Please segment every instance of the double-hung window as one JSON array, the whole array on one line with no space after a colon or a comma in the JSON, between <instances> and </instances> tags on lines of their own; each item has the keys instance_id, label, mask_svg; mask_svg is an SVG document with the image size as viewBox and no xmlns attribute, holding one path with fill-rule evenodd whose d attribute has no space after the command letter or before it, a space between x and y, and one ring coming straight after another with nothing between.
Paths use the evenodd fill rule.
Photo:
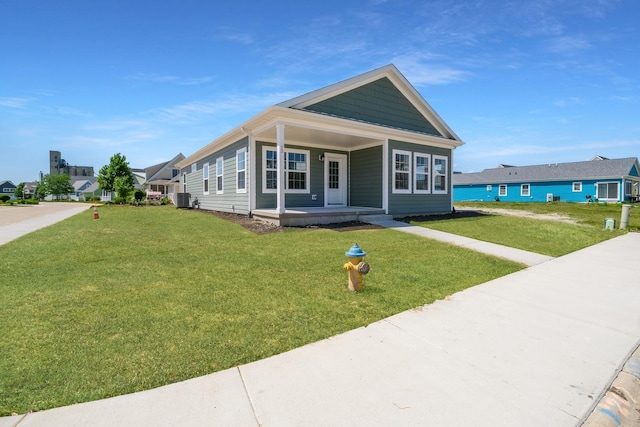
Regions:
<instances>
[{"instance_id":1,"label":"double-hung window","mask_svg":"<svg viewBox=\"0 0 640 427\"><path fill-rule=\"evenodd\" d=\"M223 194L223 180L224 164L223 157L221 157L216 159L216 193L219 194Z\"/></svg>"},{"instance_id":2,"label":"double-hung window","mask_svg":"<svg viewBox=\"0 0 640 427\"><path fill-rule=\"evenodd\" d=\"M293 149L287 149L284 154L284 165L285 176L284 183L286 193L310 193L309 151ZM276 148L265 146L263 149L264 166L263 171L263 192L275 192L277 189L277 168L279 159L277 153Z\"/></svg>"},{"instance_id":3,"label":"double-hung window","mask_svg":"<svg viewBox=\"0 0 640 427\"><path fill-rule=\"evenodd\" d=\"M243 148L236 151L236 191L239 193L246 193L246 167L247 153L246 148Z\"/></svg>"},{"instance_id":4,"label":"double-hung window","mask_svg":"<svg viewBox=\"0 0 640 427\"><path fill-rule=\"evenodd\" d=\"M290 151L285 153L287 160L285 168L287 171L287 179L286 183L287 185L286 189L292 191L304 192L308 188L307 183L307 179L308 175L307 170L307 164L308 154L301 152L292 152Z\"/></svg>"},{"instance_id":5,"label":"double-hung window","mask_svg":"<svg viewBox=\"0 0 640 427\"><path fill-rule=\"evenodd\" d=\"M183 193L187 193L187 173L185 173L182 175L183 179Z\"/></svg>"},{"instance_id":6,"label":"double-hung window","mask_svg":"<svg viewBox=\"0 0 640 427\"><path fill-rule=\"evenodd\" d=\"M444 156L433 155L433 188L432 192L439 194L444 194L448 193L448 158Z\"/></svg>"},{"instance_id":7,"label":"double-hung window","mask_svg":"<svg viewBox=\"0 0 640 427\"><path fill-rule=\"evenodd\" d=\"M529 197L530 195L530 184L521 184L521 196L525 197Z\"/></svg>"},{"instance_id":8,"label":"double-hung window","mask_svg":"<svg viewBox=\"0 0 640 427\"><path fill-rule=\"evenodd\" d=\"M205 163L203 166L203 194L208 196L209 192L209 163Z\"/></svg>"},{"instance_id":9,"label":"double-hung window","mask_svg":"<svg viewBox=\"0 0 640 427\"><path fill-rule=\"evenodd\" d=\"M411 193L411 152L398 150L393 150L393 186L392 193Z\"/></svg>"},{"instance_id":10,"label":"double-hung window","mask_svg":"<svg viewBox=\"0 0 640 427\"><path fill-rule=\"evenodd\" d=\"M507 185L503 184L499 185L498 195L501 197L503 197L507 196Z\"/></svg>"},{"instance_id":11,"label":"double-hung window","mask_svg":"<svg viewBox=\"0 0 640 427\"><path fill-rule=\"evenodd\" d=\"M431 155L419 153L414 153L414 193L430 193L430 173Z\"/></svg>"},{"instance_id":12,"label":"double-hung window","mask_svg":"<svg viewBox=\"0 0 640 427\"><path fill-rule=\"evenodd\" d=\"M572 185L572 192L581 192L582 190L582 182L573 182Z\"/></svg>"}]
</instances>

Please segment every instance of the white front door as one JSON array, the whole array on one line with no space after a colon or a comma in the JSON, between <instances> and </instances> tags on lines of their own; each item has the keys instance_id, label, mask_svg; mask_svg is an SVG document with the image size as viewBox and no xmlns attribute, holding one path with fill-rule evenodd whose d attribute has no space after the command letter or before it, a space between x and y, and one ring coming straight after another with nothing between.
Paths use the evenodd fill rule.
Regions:
<instances>
[{"instance_id":1,"label":"white front door","mask_svg":"<svg viewBox=\"0 0 640 427\"><path fill-rule=\"evenodd\" d=\"M338 154L326 153L325 156L325 207L336 206L347 206L347 156Z\"/></svg>"}]
</instances>

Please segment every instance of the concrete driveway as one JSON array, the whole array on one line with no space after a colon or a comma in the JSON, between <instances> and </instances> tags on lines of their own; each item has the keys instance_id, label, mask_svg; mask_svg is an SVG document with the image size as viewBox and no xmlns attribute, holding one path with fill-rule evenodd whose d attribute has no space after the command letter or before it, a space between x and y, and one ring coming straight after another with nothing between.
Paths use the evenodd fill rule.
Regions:
<instances>
[{"instance_id":1,"label":"concrete driveway","mask_svg":"<svg viewBox=\"0 0 640 427\"><path fill-rule=\"evenodd\" d=\"M64 202L50 202L34 205L0 206L0 246L26 234L53 224L87 210L91 208L91 204L84 203Z\"/></svg>"}]
</instances>

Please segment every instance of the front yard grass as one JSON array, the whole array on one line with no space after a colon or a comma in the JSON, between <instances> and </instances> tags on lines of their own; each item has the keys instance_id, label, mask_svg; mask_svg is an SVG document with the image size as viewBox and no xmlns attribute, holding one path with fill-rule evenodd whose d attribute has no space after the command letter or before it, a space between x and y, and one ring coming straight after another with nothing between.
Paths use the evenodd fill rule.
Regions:
<instances>
[{"instance_id":1,"label":"front yard grass","mask_svg":"<svg viewBox=\"0 0 640 427\"><path fill-rule=\"evenodd\" d=\"M46 409L149 389L254 361L372 323L387 316L431 302L469 287L521 269L521 265L449 245L389 230L338 231L321 229L288 229L281 233L258 235L211 215L167 207L112 207L100 208L100 220L92 220L92 211L81 214L0 247L0 415ZM347 291L347 276L341 267L347 260L344 254L356 241L365 251L372 270L364 279L364 291L357 294Z\"/></svg>"},{"instance_id":2,"label":"front yard grass","mask_svg":"<svg viewBox=\"0 0 640 427\"><path fill-rule=\"evenodd\" d=\"M539 214L561 214L576 220L576 225L549 220L541 220L494 214L473 217L421 222L414 222L413 224L477 239L556 257L584 248L624 233L617 229L613 231L603 231L603 219L609 217L616 219L616 229L620 219L621 205L562 203L504 203L456 203L456 207L475 208L524 210ZM640 209L632 209L629 225L631 229L640 226Z\"/></svg>"}]
</instances>

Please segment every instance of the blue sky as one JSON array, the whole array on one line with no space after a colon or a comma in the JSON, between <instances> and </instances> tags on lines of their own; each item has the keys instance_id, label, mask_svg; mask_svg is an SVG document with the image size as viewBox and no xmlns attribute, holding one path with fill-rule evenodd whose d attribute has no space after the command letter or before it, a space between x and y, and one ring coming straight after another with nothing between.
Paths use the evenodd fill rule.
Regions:
<instances>
[{"instance_id":1,"label":"blue sky","mask_svg":"<svg viewBox=\"0 0 640 427\"><path fill-rule=\"evenodd\" d=\"M454 170L465 172L477 171L503 163L519 165L588 160L597 154L612 158L640 156L640 2L633 0L477 0L313 1L120 0L98 1L74 0L0 0L0 180L9 179L15 183L36 180L40 171L48 172L48 150L59 150L71 165L94 166L96 173L116 152L126 155L131 167L141 168L172 159L178 152L188 155L269 106L387 64L396 66L467 145L455 150Z\"/></svg>"}]
</instances>

